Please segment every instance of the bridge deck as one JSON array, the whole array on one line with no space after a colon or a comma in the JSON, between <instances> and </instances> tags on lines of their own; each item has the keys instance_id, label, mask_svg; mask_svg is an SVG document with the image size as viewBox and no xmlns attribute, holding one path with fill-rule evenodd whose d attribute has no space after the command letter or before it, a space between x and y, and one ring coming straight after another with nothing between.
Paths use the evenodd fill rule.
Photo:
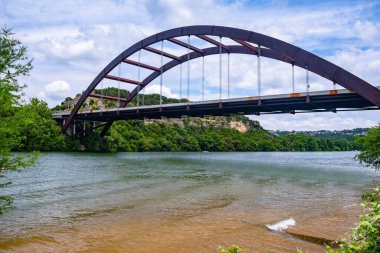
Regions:
<instances>
[{"instance_id":1,"label":"bridge deck","mask_svg":"<svg viewBox=\"0 0 380 253\"><path fill-rule=\"evenodd\" d=\"M160 117L175 118L186 116L203 117L208 115L219 116L237 114L249 115L289 113L318 112L329 112L359 110L373 110L380 109L359 95L343 88L338 90L318 91L317 92L285 94L256 97L235 98L229 99L203 101L195 102L157 105L120 108L110 109L106 111L87 111L79 113L75 116L75 120L98 121L105 121L135 119L154 118L162 118ZM60 120L64 119L69 116L70 112L60 112L53 114L53 118Z\"/></svg>"}]
</instances>

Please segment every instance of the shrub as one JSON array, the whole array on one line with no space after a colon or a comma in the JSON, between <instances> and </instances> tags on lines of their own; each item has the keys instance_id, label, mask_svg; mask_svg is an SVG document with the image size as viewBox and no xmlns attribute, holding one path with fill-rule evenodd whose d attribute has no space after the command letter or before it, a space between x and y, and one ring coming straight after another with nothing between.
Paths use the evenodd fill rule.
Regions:
<instances>
[{"instance_id":1,"label":"shrub","mask_svg":"<svg viewBox=\"0 0 380 253\"><path fill-rule=\"evenodd\" d=\"M232 245L231 247L223 248L225 247L220 247L220 252L223 253L244 253L242 249L237 245Z\"/></svg>"},{"instance_id":2,"label":"shrub","mask_svg":"<svg viewBox=\"0 0 380 253\"><path fill-rule=\"evenodd\" d=\"M357 227L356 226L348 237L349 238L344 238L340 241L339 248L334 250L330 247L327 247L327 253L348 253L352 252L363 253L367 253L380 252L380 187L376 187L373 192L363 194L362 196L363 202L360 206L367 208L368 212L360 216L360 221Z\"/></svg>"}]
</instances>

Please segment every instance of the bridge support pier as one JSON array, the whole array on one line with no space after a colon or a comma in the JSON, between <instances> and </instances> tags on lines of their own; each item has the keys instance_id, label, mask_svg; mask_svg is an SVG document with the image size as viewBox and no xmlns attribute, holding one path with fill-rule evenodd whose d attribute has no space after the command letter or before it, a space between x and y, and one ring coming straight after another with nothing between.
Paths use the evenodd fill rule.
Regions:
<instances>
[{"instance_id":1,"label":"bridge support pier","mask_svg":"<svg viewBox=\"0 0 380 253\"><path fill-rule=\"evenodd\" d=\"M79 130L85 130L83 128L83 126L81 126L79 122L74 121L73 123L69 125L65 132L66 135L72 137L78 134L78 128L79 126ZM84 125L84 122L83 123ZM80 132L82 131L79 131Z\"/></svg>"},{"instance_id":2,"label":"bridge support pier","mask_svg":"<svg viewBox=\"0 0 380 253\"><path fill-rule=\"evenodd\" d=\"M66 130L65 133L67 136L71 136L70 137L75 135L75 131L74 124L70 124Z\"/></svg>"}]
</instances>

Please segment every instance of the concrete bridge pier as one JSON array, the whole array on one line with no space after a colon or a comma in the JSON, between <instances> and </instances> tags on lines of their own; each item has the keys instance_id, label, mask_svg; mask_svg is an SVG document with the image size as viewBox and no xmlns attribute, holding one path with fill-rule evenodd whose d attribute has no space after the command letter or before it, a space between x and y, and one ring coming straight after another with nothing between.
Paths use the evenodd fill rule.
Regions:
<instances>
[{"instance_id":1,"label":"concrete bridge pier","mask_svg":"<svg viewBox=\"0 0 380 253\"><path fill-rule=\"evenodd\" d=\"M76 128L76 123L75 121L69 125L65 132L66 135L72 137L70 136L75 136ZM65 125L65 120L66 122L65 118L64 120L58 122L59 125L61 126Z\"/></svg>"},{"instance_id":2,"label":"concrete bridge pier","mask_svg":"<svg viewBox=\"0 0 380 253\"><path fill-rule=\"evenodd\" d=\"M86 136L86 131L88 132L93 132L96 127L95 121L93 124L93 127L90 126L90 127L85 123L87 122L83 120L77 121L79 120L74 120L69 126L64 133L68 136L72 137L81 135ZM59 123L62 127L65 123L66 119L65 119ZM86 130L86 124L88 129Z\"/></svg>"}]
</instances>

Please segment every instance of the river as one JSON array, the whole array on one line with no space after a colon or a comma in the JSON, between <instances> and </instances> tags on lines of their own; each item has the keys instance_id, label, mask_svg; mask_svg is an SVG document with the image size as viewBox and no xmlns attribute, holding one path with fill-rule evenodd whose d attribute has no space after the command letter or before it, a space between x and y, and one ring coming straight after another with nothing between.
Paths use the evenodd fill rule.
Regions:
<instances>
[{"instance_id":1,"label":"river","mask_svg":"<svg viewBox=\"0 0 380 253\"><path fill-rule=\"evenodd\" d=\"M45 153L37 164L21 173L9 172L5 176L13 181L12 185L2 189L3 194L13 195L15 207L0 216L0 252L218 252L218 246L238 244L247 252L296 252L297 247L312 252L324 252L324 246L302 240L283 232L268 229L268 225L280 225L281 221L290 220L289 228L297 232L325 238L336 239L353 227L361 210L359 206L361 194L379 182L379 176L370 169L360 165L353 159L355 152L258 152L254 153L128 153L106 154L76 153Z\"/></svg>"}]
</instances>

